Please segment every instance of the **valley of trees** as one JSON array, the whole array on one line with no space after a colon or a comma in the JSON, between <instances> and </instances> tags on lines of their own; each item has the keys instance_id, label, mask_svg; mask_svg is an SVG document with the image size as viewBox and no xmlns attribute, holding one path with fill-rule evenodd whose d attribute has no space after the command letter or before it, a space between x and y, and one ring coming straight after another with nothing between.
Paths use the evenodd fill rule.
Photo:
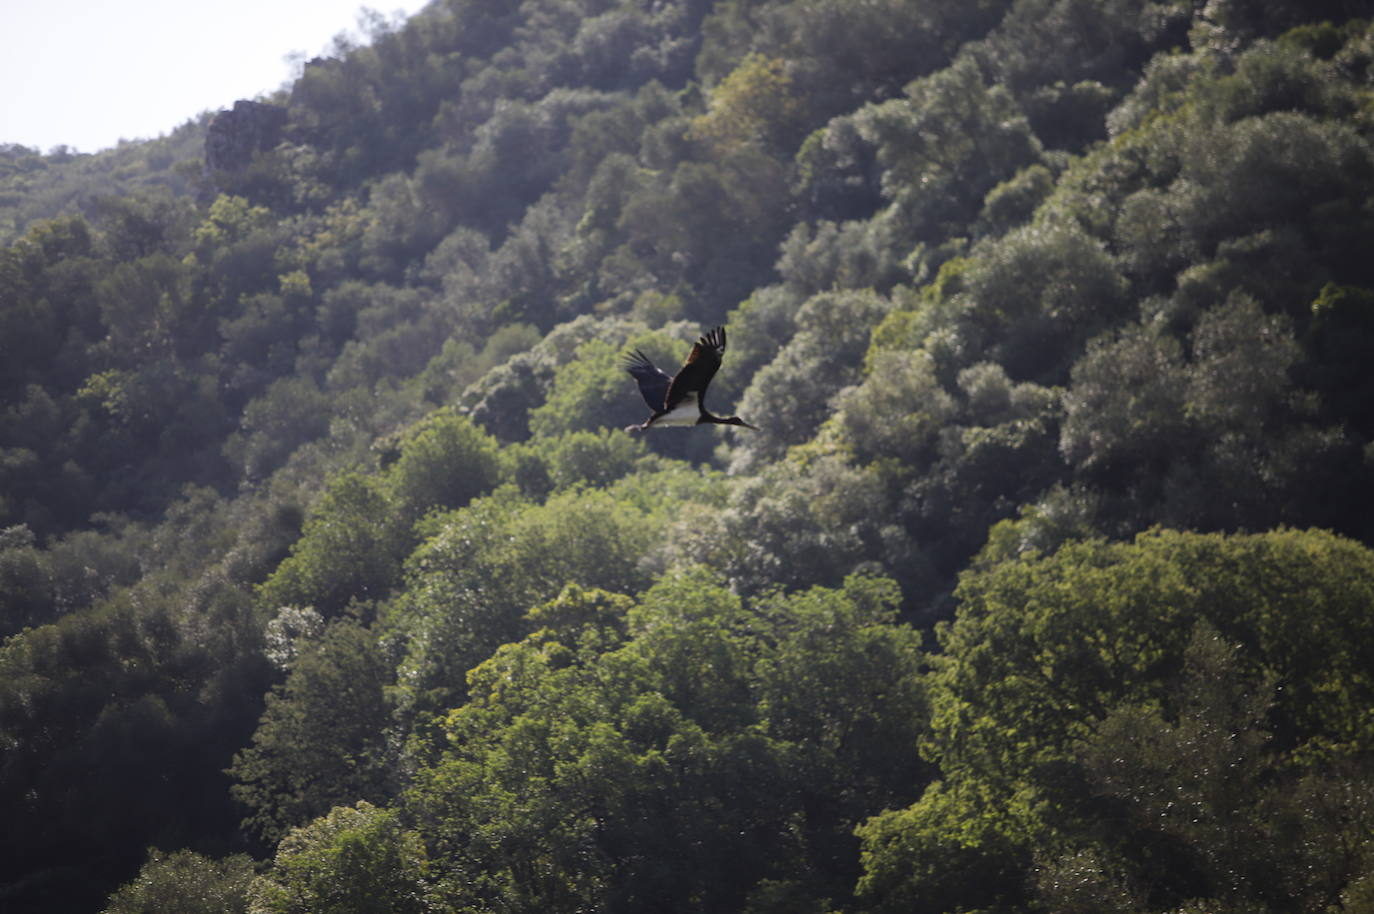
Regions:
<instances>
[{"instance_id":1,"label":"valley of trees","mask_svg":"<svg viewBox=\"0 0 1374 914\"><path fill-rule=\"evenodd\" d=\"M437 0L406 22L371 16L365 41L337 43L266 102L285 112L272 141L232 168L203 165L208 115L161 138L87 156L0 146L0 911L15 912L874 914L965 912L1374 912L1374 148L1374 2L1339 0ZM710 402L761 427L623 433L645 410L619 359L630 348L675 367L700 332L720 322L731 336Z\"/></svg>"}]
</instances>

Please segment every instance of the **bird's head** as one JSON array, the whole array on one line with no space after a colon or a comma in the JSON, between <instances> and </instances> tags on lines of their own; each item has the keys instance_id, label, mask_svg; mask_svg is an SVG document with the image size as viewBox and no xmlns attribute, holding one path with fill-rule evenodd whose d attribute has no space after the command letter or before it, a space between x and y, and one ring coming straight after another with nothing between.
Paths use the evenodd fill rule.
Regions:
<instances>
[{"instance_id":1,"label":"bird's head","mask_svg":"<svg viewBox=\"0 0 1374 914\"><path fill-rule=\"evenodd\" d=\"M731 416L721 420L721 424L725 424L730 425L748 428L754 430L760 430L756 427L737 416Z\"/></svg>"}]
</instances>

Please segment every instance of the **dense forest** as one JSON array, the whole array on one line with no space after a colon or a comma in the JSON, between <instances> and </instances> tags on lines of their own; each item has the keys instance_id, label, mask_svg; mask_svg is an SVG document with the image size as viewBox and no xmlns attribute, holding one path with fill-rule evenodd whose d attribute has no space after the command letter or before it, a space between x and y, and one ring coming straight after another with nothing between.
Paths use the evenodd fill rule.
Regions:
<instances>
[{"instance_id":1,"label":"dense forest","mask_svg":"<svg viewBox=\"0 0 1374 914\"><path fill-rule=\"evenodd\" d=\"M998 912L1374 912L1374 102L1374 2L1342 0L437 0L407 21L373 17L275 93L94 156L0 146L0 910L11 912L673 912L775 914ZM670 369L716 323L730 334L710 402L760 427L622 431L646 414L621 358L636 349Z\"/></svg>"}]
</instances>

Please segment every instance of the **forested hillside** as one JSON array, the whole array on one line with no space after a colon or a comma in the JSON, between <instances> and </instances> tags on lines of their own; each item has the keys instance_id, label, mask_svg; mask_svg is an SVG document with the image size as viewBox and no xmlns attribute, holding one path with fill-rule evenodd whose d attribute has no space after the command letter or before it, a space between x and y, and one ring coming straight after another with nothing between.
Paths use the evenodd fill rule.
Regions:
<instances>
[{"instance_id":1,"label":"forested hillside","mask_svg":"<svg viewBox=\"0 0 1374 914\"><path fill-rule=\"evenodd\" d=\"M0 147L0 851L0 908L7 912L847 912L1374 912L1374 103L1374 3L1328 0L437 0L408 22L374 20L366 40L309 62L288 90L94 157ZM712 325L730 333L710 404L760 427L626 431L646 410L620 360L636 348L670 371Z\"/></svg>"}]
</instances>

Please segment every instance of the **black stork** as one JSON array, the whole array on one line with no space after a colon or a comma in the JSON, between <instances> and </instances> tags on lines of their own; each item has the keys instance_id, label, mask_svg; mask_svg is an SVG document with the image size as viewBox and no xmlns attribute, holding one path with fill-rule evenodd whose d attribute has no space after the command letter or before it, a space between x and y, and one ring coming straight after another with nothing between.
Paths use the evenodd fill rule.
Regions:
<instances>
[{"instance_id":1,"label":"black stork","mask_svg":"<svg viewBox=\"0 0 1374 914\"><path fill-rule=\"evenodd\" d=\"M625 431L638 431L654 427L689 426L704 424L729 425L757 429L737 416L719 417L708 412L705 405L707 387L720 366L726 346L726 335L723 327L716 327L701 337L693 347L677 374L671 377L659 369L639 350L626 355L624 366L638 384L641 394L653 413L641 424L628 426Z\"/></svg>"}]
</instances>

